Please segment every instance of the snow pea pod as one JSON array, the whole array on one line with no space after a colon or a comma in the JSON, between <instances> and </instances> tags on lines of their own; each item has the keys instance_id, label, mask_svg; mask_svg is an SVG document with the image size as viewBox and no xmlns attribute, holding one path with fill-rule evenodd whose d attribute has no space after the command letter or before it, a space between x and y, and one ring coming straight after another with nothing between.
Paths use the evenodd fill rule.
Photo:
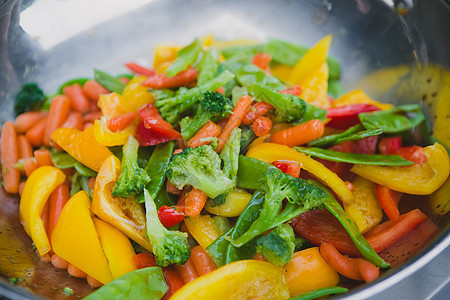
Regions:
<instances>
[{"instance_id":1,"label":"snow pea pod","mask_svg":"<svg viewBox=\"0 0 450 300\"><path fill-rule=\"evenodd\" d=\"M309 143L309 146L315 147L316 146L330 147L337 144L347 141L356 140L361 139L366 137L379 135L383 133L383 131L381 128L364 130L364 128L362 125L358 124L341 133L327 136L314 140Z\"/></svg>"},{"instance_id":2,"label":"snow pea pod","mask_svg":"<svg viewBox=\"0 0 450 300\"><path fill-rule=\"evenodd\" d=\"M172 77L178 73L185 70L188 66L193 64L196 60L203 46L202 40L195 39L192 43L181 49L177 54L177 59L167 68L165 72L168 77Z\"/></svg>"},{"instance_id":3,"label":"snow pea pod","mask_svg":"<svg viewBox=\"0 0 450 300\"><path fill-rule=\"evenodd\" d=\"M105 72L95 69L94 70L94 79L101 85L108 90L112 92L115 92L119 94L122 94L123 90L125 89L126 85L117 78Z\"/></svg>"},{"instance_id":4,"label":"snow pea pod","mask_svg":"<svg viewBox=\"0 0 450 300\"><path fill-rule=\"evenodd\" d=\"M237 186L242 188L251 189L261 189L260 182L259 184L259 179L262 178L269 168L276 168L270 164L260 160L240 155L239 158L239 165L237 178L238 178L237 182Z\"/></svg>"},{"instance_id":5,"label":"snow pea pod","mask_svg":"<svg viewBox=\"0 0 450 300\"><path fill-rule=\"evenodd\" d=\"M240 68L235 71L236 79L240 84L250 90L254 84L262 85L262 86L278 91L286 89L286 86L277 78L269 74L252 64L246 64Z\"/></svg>"},{"instance_id":6,"label":"snow pea pod","mask_svg":"<svg viewBox=\"0 0 450 300\"><path fill-rule=\"evenodd\" d=\"M309 148L301 147L295 147L295 150L316 157L331 161L365 165L397 166L405 166L415 164L410 161L405 159L398 155L371 155L365 154L347 153L335 151L313 147Z\"/></svg>"},{"instance_id":7,"label":"snow pea pod","mask_svg":"<svg viewBox=\"0 0 450 300\"><path fill-rule=\"evenodd\" d=\"M199 72L198 79L198 85L201 85L212 79L217 73L219 65L219 59L217 51L215 47L211 46L210 48L203 53L203 57L198 65Z\"/></svg>"},{"instance_id":8,"label":"snow pea pod","mask_svg":"<svg viewBox=\"0 0 450 300\"><path fill-rule=\"evenodd\" d=\"M345 293L349 290L346 288L337 286L333 286L331 287L327 287L318 289L305 293L295 296L289 299L290 300L310 300L319 298L325 296L335 294Z\"/></svg>"}]
</instances>

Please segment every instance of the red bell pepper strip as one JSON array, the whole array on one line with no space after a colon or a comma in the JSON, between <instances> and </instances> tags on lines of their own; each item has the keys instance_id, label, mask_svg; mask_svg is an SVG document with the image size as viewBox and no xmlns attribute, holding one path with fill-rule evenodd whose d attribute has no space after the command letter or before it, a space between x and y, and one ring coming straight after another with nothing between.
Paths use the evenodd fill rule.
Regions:
<instances>
[{"instance_id":1,"label":"red bell pepper strip","mask_svg":"<svg viewBox=\"0 0 450 300\"><path fill-rule=\"evenodd\" d=\"M376 106L368 104L353 104L339 107L330 108L328 109L327 118L331 118L331 121L327 125L327 126L339 129L346 129L350 127L360 123L358 116L361 113L374 111L381 110Z\"/></svg>"},{"instance_id":2,"label":"red bell pepper strip","mask_svg":"<svg viewBox=\"0 0 450 300\"><path fill-rule=\"evenodd\" d=\"M397 150L401 148L402 144L402 137L398 136L394 137L386 138L381 139L378 148L382 155L389 155L393 154Z\"/></svg>"},{"instance_id":3,"label":"red bell pepper strip","mask_svg":"<svg viewBox=\"0 0 450 300\"><path fill-rule=\"evenodd\" d=\"M143 121L144 125L147 129L152 129L154 132L159 133L165 136L173 138L180 138L181 134L172 128L170 124L164 120L162 118L153 103L142 106L139 110L139 115Z\"/></svg>"},{"instance_id":4,"label":"red bell pepper strip","mask_svg":"<svg viewBox=\"0 0 450 300\"><path fill-rule=\"evenodd\" d=\"M302 92L302 88L298 85L295 85L291 88L290 88L283 90L279 91L279 93L285 94L289 94L297 96L300 96Z\"/></svg>"},{"instance_id":5,"label":"red bell pepper strip","mask_svg":"<svg viewBox=\"0 0 450 300\"><path fill-rule=\"evenodd\" d=\"M134 121L136 117L136 113L132 112L131 112L124 114L111 118L108 123L108 127L110 131L115 132L120 131L126 128L131 125Z\"/></svg>"},{"instance_id":6,"label":"red bell pepper strip","mask_svg":"<svg viewBox=\"0 0 450 300\"><path fill-rule=\"evenodd\" d=\"M141 85L156 89L170 88L174 88L184 86L188 87L193 86L197 78L198 74L198 70L194 68L190 68L186 70L179 73L174 76L169 78L165 73L159 74L154 75L147 78Z\"/></svg>"},{"instance_id":7,"label":"red bell pepper strip","mask_svg":"<svg viewBox=\"0 0 450 300\"><path fill-rule=\"evenodd\" d=\"M177 139L174 137L170 137L154 131L154 130L146 128L143 122L141 122L137 127L135 135L135 137L139 142L140 146L151 146L166 142L172 140Z\"/></svg>"},{"instance_id":8,"label":"red bell pepper strip","mask_svg":"<svg viewBox=\"0 0 450 300\"><path fill-rule=\"evenodd\" d=\"M155 71L144 67L135 63L126 63L125 65L128 69L134 73L139 74L137 75L151 76L155 75Z\"/></svg>"},{"instance_id":9,"label":"red bell pepper strip","mask_svg":"<svg viewBox=\"0 0 450 300\"><path fill-rule=\"evenodd\" d=\"M288 174L296 178L299 178L301 167L297 162L281 160L277 160L279 161L274 161L272 164L279 169L284 173Z\"/></svg>"},{"instance_id":10,"label":"red bell pepper strip","mask_svg":"<svg viewBox=\"0 0 450 300\"><path fill-rule=\"evenodd\" d=\"M158 217L164 227L169 228L174 226L178 224L182 221L183 221L185 217L184 213L182 213L169 206L164 205L162 206L161 206L157 213L158 213Z\"/></svg>"},{"instance_id":11,"label":"red bell pepper strip","mask_svg":"<svg viewBox=\"0 0 450 300\"><path fill-rule=\"evenodd\" d=\"M394 153L394 154L402 156L404 159L409 160L415 163L416 164L422 164L426 162L427 162L427 157L424 152L422 147L415 145L416 146L404 147L397 149Z\"/></svg>"},{"instance_id":12,"label":"red bell pepper strip","mask_svg":"<svg viewBox=\"0 0 450 300\"><path fill-rule=\"evenodd\" d=\"M398 203L403 193L394 191L384 186L376 184L376 193L378 197L380 205L385 213L392 222L398 219L400 215L398 208Z\"/></svg>"},{"instance_id":13,"label":"red bell pepper strip","mask_svg":"<svg viewBox=\"0 0 450 300\"><path fill-rule=\"evenodd\" d=\"M272 58L269 54L261 52L253 56L252 61L253 65L254 65L268 73L271 73L269 64L272 59Z\"/></svg>"}]
</instances>

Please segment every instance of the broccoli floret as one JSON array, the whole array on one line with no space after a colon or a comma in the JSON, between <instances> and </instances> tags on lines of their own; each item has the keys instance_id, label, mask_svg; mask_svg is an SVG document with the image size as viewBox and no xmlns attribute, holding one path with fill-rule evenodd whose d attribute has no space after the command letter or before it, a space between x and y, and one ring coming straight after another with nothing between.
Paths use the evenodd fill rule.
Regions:
<instances>
[{"instance_id":1,"label":"broccoli floret","mask_svg":"<svg viewBox=\"0 0 450 300\"><path fill-rule=\"evenodd\" d=\"M150 180L149 176L145 170L139 167L138 162L138 153L139 143L134 137L130 135L128 142L124 145L123 150L122 166L120 175L118 180L114 186L112 192L113 196L118 197L127 198L137 194L142 191Z\"/></svg>"},{"instance_id":2,"label":"broccoli floret","mask_svg":"<svg viewBox=\"0 0 450 300\"><path fill-rule=\"evenodd\" d=\"M270 262L277 266L282 267L289 262L291 258L295 248L295 235L291 226L285 223L286 224L282 224L272 231L266 236L263 236L258 239L256 243L256 248L257 252L261 254Z\"/></svg>"},{"instance_id":3,"label":"broccoli floret","mask_svg":"<svg viewBox=\"0 0 450 300\"><path fill-rule=\"evenodd\" d=\"M298 179L282 172L275 168L269 168L261 181L262 190L266 193L263 207L259 216L246 232L234 241L231 241L234 246L239 247L243 245L264 232L290 220L295 217L304 212L314 208L320 207L327 197L327 193L320 188L302 179ZM283 210L282 207L284 198L288 201Z\"/></svg>"},{"instance_id":4,"label":"broccoli floret","mask_svg":"<svg viewBox=\"0 0 450 300\"><path fill-rule=\"evenodd\" d=\"M171 230L166 229L159 220L155 203L148 191L144 189L145 204L146 212L146 221L147 235L152 246L152 251L155 256L157 265L161 267L166 267L173 264L184 265L190 256L190 248L187 241L187 234L179 231Z\"/></svg>"},{"instance_id":5,"label":"broccoli floret","mask_svg":"<svg viewBox=\"0 0 450 300\"><path fill-rule=\"evenodd\" d=\"M282 94L261 85L253 84L252 89L255 97L260 100L269 103L275 107L275 121L279 123L289 123L294 122L298 120L302 117L306 110L306 105L304 101L297 96L292 95L288 94Z\"/></svg>"},{"instance_id":6,"label":"broccoli floret","mask_svg":"<svg viewBox=\"0 0 450 300\"><path fill-rule=\"evenodd\" d=\"M25 83L21 88L16 97L16 101L14 107L15 113L18 115L25 112L30 111L39 110L42 106L46 98L43 92L36 83Z\"/></svg>"},{"instance_id":7,"label":"broccoli floret","mask_svg":"<svg viewBox=\"0 0 450 300\"><path fill-rule=\"evenodd\" d=\"M173 155L169 163L166 175L177 188L181 189L186 185L191 185L195 188L202 190L207 195L211 198L215 198L219 195L227 192L233 188L233 182L227 177L226 177L221 169L221 159L211 146L206 145L194 148L187 147L180 153Z\"/></svg>"}]
</instances>

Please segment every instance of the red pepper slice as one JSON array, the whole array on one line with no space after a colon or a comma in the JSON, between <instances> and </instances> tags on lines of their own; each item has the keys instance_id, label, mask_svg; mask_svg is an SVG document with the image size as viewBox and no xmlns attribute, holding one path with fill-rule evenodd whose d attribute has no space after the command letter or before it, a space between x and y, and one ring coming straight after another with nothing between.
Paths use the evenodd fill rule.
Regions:
<instances>
[{"instance_id":1,"label":"red pepper slice","mask_svg":"<svg viewBox=\"0 0 450 300\"><path fill-rule=\"evenodd\" d=\"M383 155L388 155L392 154L397 150L401 148L402 144L402 137L398 136L394 137L386 138L381 139L378 148Z\"/></svg>"},{"instance_id":2,"label":"red pepper slice","mask_svg":"<svg viewBox=\"0 0 450 300\"><path fill-rule=\"evenodd\" d=\"M358 116L361 113L374 111L381 110L376 106L368 104L354 104L338 107L328 109L327 118L331 118L331 121L327 125L327 126L339 129L346 129L350 127L360 123Z\"/></svg>"},{"instance_id":3,"label":"red pepper slice","mask_svg":"<svg viewBox=\"0 0 450 300\"><path fill-rule=\"evenodd\" d=\"M140 122L137 127L135 136L136 138L139 142L140 146L151 146L166 142L172 140L176 139L177 138L167 136L157 132L151 129L148 129L145 127L143 122Z\"/></svg>"},{"instance_id":4,"label":"red pepper slice","mask_svg":"<svg viewBox=\"0 0 450 300\"><path fill-rule=\"evenodd\" d=\"M172 128L170 124L164 120L163 120L155 106L151 103L143 106L139 109L139 114L146 128L151 129L155 132L159 133L165 136L173 138L180 138L181 134Z\"/></svg>"},{"instance_id":5,"label":"red pepper slice","mask_svg":"<svg viewBox=\"0 0 450 300\"><path fill-rule=\"evenodd\" d=\"M401 155L404 159L409 160L417 164L422 164L426 162L427 162L427 157L424 152L422 147L418 146L416 146L404 147L396 150L393 154Z\"/></svg>"},{"instance_id":6,"label":"red pepper slice","mask_svg":"<svg viewBox=\"0 0 450 300\"><path fill-rule=\"evenodd\" d=\"M139 74L137 75L151 76L155 75L155 71L144 67L135 63L129 62L131 63L126 63L125 65L128 69L134 73Z\"/></svg>"},{"instance_id":7,"label":"red pepper slice","mask_svg":"<svg viewBox=\"0 0 450 300\"><path fill-rule=\"evenodd\" d=\"M174 226L178 224L182 221L183 221L185 217L184 213L179 212L173 208L165 205L164 205L162 206L161 206L157 213L158 213L159 220L160 220L164 227L169 228Z\"/></svg>"},{"instance_id":8,"label":"red pepper slice","mask_svg":"<svg viewBox=\"0 0 450 300\"><path fill-rule=\"evenodd\" d=\"M298 178L300 174L301 168L301 167L297 162L281 160L277 160L279 161L274 161L272 164L279 169L284 173L288 174L296 178Z\"/></svg>"},{"instance_id":9,"label":"red pepper slice","mask_svg":"<svg viewBox=\"0 0 450 300\"><path fill-rule=\"evenodd\" d=\"M384 186L376 184L376 193L378 197L381 206L383 210L391 221L394 221L398 219L400 215L398 208L398 203L403 193L394 191Z\"/></svg>"}]
</instances>

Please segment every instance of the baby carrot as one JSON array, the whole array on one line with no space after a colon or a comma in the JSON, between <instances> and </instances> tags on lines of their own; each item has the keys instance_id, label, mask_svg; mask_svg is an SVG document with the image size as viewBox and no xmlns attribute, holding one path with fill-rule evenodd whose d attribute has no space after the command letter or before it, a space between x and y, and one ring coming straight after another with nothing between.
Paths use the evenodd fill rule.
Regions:
<instances>
[{"instance_id":1,"label":"baby carrot","mask_svg":"<svg viewBox=\"0 0 450 300\"><path fill-rule=\"evenodd\" d=\"M109 120L108 127L110 131L115 132L120 131L126 128L132 124L136 118L136 113L132 112L131 112L124 114L114 117Z\"/></svg>"},{"instance_id":2,"label":"baby carrot","mask_svg":"<svg viewBox=\"0 0 450 300\"><path fill-rule=\"evenodd\" d=\"M221 128L213 122L209 120L191 139L187 142L187 146L193 148L204 145L209 144L209 141L201 141L205 138L212 137L218 137L221 131Z\"/></svg>"},{"instance_id":3,"label":"baby carrot","mask_svg":"<svg viewBox=\"0 0 450 300\"><path fill-rule=\"evenodd\" d=\"M59 186L52 192L48 201L49 203L49 215L48 236L50 237L55 227L61 212L64 206L69 199L69 188L64 184Z\"/></svg>"},{"instance_id":4,"label":"baby carrot","mask_svg":"<svg viewBox=\"0 0 450 300\"><path fill-rule=\"evenodd\" d=\"M28 130L46 115L47 114L43 112L33 111L29 111L31 112L26 112L21 114L16 117L15 122L15 126L17 133L24 133Z\"/></svg>"},{"instance_id":5,"label":"baby carrot","mask_svg":"<svg viewBox=\"0 0 450 300\"><path fill-rule=\"evenodd\" d=\"M375 265L365 259L359 258L357 260L356 258L359 273L360 273L364 281L369 283L377 279L380 275L379 270Z\"/></svg>"},{"instance_id":6,"label":"baby carrot","mask_svg":"<svg viewBox=\"0 0 450 300\"><path fill-rule=\"evenodd\" d=\"M182 279L174 269L173 267L167 267L169 268L164 268L163 273L166 280L168 286L168 290L162 299L164 300L168 300L177 290L184 286L184 282Z\"/></svg>"},{"instance_id":7,"label":"baby carrot","mask_svg":"<svg viewBox=\"0 0 450 300\"><path fill-rule=\"evenodd\" d=\"M94 288L98 288L102 286L103 286L103 282L102 284L101 282L97 280L93 277L89 275L87 275L86 280L87 278L87 283L88 283L90 287Z\"/></svg>"},{"instance_id":8,"label":"baby carrot","mask_svg":"<svg viewBox=\"0 0 450 300\"><path fill-rule=\"evenodd\" d=\"M148 267L153 267L157 266L155 258L152 254L143 253L139 253L133 257L133 262L136 267L136 268L140 269Z\"/></svg>"},{"instance_id":9,"label":"baby carrot","mask_svg":"<svg viewBox=\"0 0 450 300\"><path fill-rule=\"evenodd\" d=\"M169 88L174 88L184 86L190 86L197 78L198 72L196 68L190 68L186 70L179 73L172 77L167 77L165 73L159 74L154 75L147 78L141 85L156 89Z\"/></svg>"},{"instance_id":10,"label":"baby carrot","mask_svg":"<svg viewBox=\"0 0 450 300\"><path fill-rule=\"evenodd\" d=\"M102 115L102 113L98 111L94 112L91 112L84 115L83 118L84 122L94 122L96 120L100 119Z\"/></svg>"},{"instance_id":11,"label":"baby carrot","mask_svg":"<svg viewBox=\"0 0 450 300\"><path fill-rule=\"evenodd\" d=\"M214 262L210 257L208 253L199 245L196 245L191 251L191 259L196 269L199 276L201 276L209 273L213 271L217 268Z\"/></svg>"},{"instance_id":12,"label":"baby carrot","mask_svg":"<svg viewBox=\"0 0 450 300\"><path fill-rule=\"evenodd\" d=\"M216 152L220 152L228 140L234 128L238 127L241 123L244 117L249 109L251 105L252 101L251 97L247 95L243 95L236 104L228 121L224 128L219 136L219 141L217 149L216 147Z\"/></svg>"},{"instance_id":13,"label":"baby carrot","mask_svg":"<svg viewBox=\"0 0 450 300\"><path fill-rule=\"evenodd\" d=\"M84 93L88 99L94 102L97 102L101 94L107 94L110 92L107 90L96 81L94 80L89 80L87 81L86 81L82 88L83 93Z\"/></svg>"},{"instance_id":14,"label":"baby carrot","mask_svg":"<svg viewBox=\"0 0 450 300\"><path fill-rule=\"evenodd\" d=\"M61 126L61 127L68 128L72 128L77 129L81 131L82 129L83 123L84 123L82 114L79 112L71 112L65 121Z\"/></svg>"},{"instance_id":15,"label":"baby carrot","mask_svg":"<svg viewBox=\"0 0 450 300\"><path fill-rule=\"evenodd\" d=\"M43 141L44 145L49 146L52 133L58 128L62 125L67 118L70 108L70 101L68 97L63 95L59 95L54 97L51 103L49 112L48 119L45 130Z\"/></svg>"},{"instance_id":16,"label":"baby carrot","mask_svg":"<svg viewBox=\"0 0 450 300\"><path fill-rule=\"evenodd\" d=\"M255 119L256 119L261 116L262 116L274 108L272 105L263 101L262 101L255 103L246 114L243 119L242 123L245 125L249 125L253 123Z\"/></svg>"},{"instance_id":17,"label":"baby carrot","mask_svg":"<svg viewBox=\"0 0 450 300\"><path fill-rule=\"evenodd\" d=\"M261 136L267 135L270 131L272 127L272 123L270 119L266 117L262 116L260 116L254 122L253 121L252 128L256 136L260 137Z\"/></svg>"},{"instance_id":18,"label":"baby carrot","mask_svg":"<svg viewBox=\"0 0 450 300\"><path fill-rule=\"evenodd\" d=\"M195 267L191 259L187 259L189 260L183 265L174 265L174 267L177 272L185 283L188 283L194 280L199 276Z\"/></svg>"},{"instance_id":19,"label":"baby carrot","mask_svg":"<svg viewBox=\"0 0 450 300\"><path fill-rule=\"evenodd\" d=\"M34 156L36 160L36 163L38 167L47 166L53 166L53 164L49 151L46 149L35 150L34 152Z\"/></svg>"},{"instance_id":20,"label":"baby carrot","mask_svg":"<svg viewBox=\"0 0 450 300\"><path fill-rule=\"evenodd\" d=\"M19 135L17 138L18 149L19 153L19 159L28 158L33 156L33 150L31 145L24 135Z\"/></svg>"},{"instance_id":21,"label":"baby carrot","mask_svg":"<svg viewBox=\"0 0 450 300\"><path fill-rule=\"evenodd\" d=\"M65 260L56 254L53 254L51 257L51 262L54 267L60 269L67 269L69 265L69 263Z\"/></svg>"},{"instance_id":22,"label":"baby carrot","mask_svg":"<svg viewBox=\"0 0 450 300\"><path fill-rule=\"evenodd\" d=\"M324 132L324 125L321 120L315 119L299 125L286 129L279 131L272 135L272 142L285 145L292 147L301 145L309 142L322 136Z\"/></svg>"},{"instance_id":23,"label":"baby carrot","mask_svg":"<svg viewBox=\"0 0 450 300\"><path fill-rule=\"evenodd\" d=\"M199 215L205 204L208 197L207 196L204 192L199 189L197 189L193 188L186 196L185 201L185 215L191 217Z\"/></svg>"},{"instance_id":24,"label":"baby carrot","mask_svg":"<svg viewBox=\"0 0 450 300\"><path fill-rule=\"evenodd\" d=\"M27 158L25 159L24 160L24 166L25 172L27 177L29 177L33 171L37 169L37 165L34 159L32 158Z\"/></svg>"},{"instance_id":25,"label":"baby carrot","mask_svg":"<svg viewBox=\"0 0 450 300\"><path fill-rule=\"evenodd\" d=\"M87 276L87 274L83 271L77 267L71 264L69 264L68 269L67 269L69 274L74 277L79 278L86 278Z\"/></svg>"},{"instance_id":26,"label":"baby carrot","mask_svg":"<svg viewBox=\"0 0 450 300\"><path fill-rule=\"evenodd\" d=\"M2 172L4 183L4 187L7 192L14 194L19 192L20 172L13 165L17 163L18 159L19 151L18 153L17 137L14 125L13 123L8 121L4 123L2 130L1 136L0 147L1 158Z\"/></svg>"},{"instance_id":27,"label":"baby carrot","mask_svg":"<svg viewBox=\"0 0 450 300\"><path fill-rule=\"evenodd\" d=\"M90 105L89 101L85 95L84 94L80 85L78 84L73 84L75 85L63 87L63 91L64 95L68 97L70 100L70 106L73 110L78 111L82 113L87 113L90 109Z\"/></svg>"},{"instance_id":28,"label":"baby carrot","mask_svg":"<svg viewBox=\"0 0 450 300\"><path fill-rule=\"evenodd\" d=\"M45 117L40 120L27 131L25 135L27 139L33 147L39 147L42 145L45 132L48 118L46 115Z\"/></svg>"},{"instance_id":29,"label":"baby carrot","mask_svg":"<svg viewBox=\"0 0 450 300\"><path fill-rule=\"evenodd\" d=\"M325 261L333 268L339 273L348 278L356 280L364 280L359 272L357 265L352 262L348 257L341 255L338 251L332 244L326 243L322 243L320 247L320 253Z\"/></svg>"}]
</instances>

